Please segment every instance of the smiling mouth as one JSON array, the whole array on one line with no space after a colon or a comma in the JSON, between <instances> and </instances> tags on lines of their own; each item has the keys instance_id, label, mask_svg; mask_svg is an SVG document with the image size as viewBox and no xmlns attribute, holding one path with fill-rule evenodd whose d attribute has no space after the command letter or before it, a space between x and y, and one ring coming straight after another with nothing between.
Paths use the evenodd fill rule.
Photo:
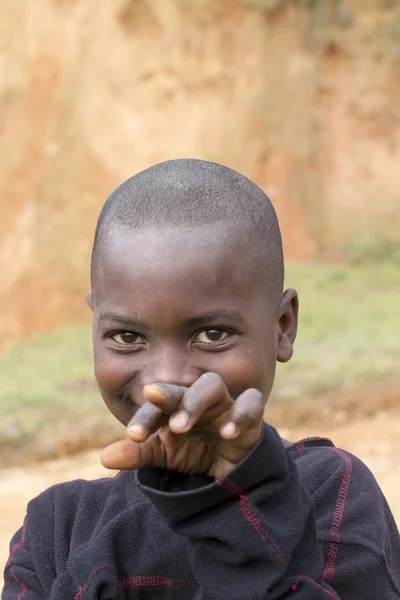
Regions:
<instances>
[{"instance_id":1,"label":"smiling mouth","mask_svg":"<svg viewBox=\"0 0 400 600\"><path fill-rule=\"evenodd\" d=\"M120 403L123 408L131 413L131 416L134 416L140 407L140 404L138 404L128 391L124 391L120 396Z\"/></svg>"}]
</instances>

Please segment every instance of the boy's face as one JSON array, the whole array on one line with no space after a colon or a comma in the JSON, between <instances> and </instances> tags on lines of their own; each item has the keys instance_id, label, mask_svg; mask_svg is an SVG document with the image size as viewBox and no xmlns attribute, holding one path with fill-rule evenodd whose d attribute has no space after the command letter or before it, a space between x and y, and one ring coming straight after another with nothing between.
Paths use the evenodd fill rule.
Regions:
<instances>
[{"instance_id":1,"label":"boy's face","mask_svg":"<svg viewBox=\"0 0 400 600\"><path fill-rule=\"evenodd\" d=\"M144 402L142 389L145 384L170 383L188 387L204 372L216 372L223 378L232 397L236 397L248 388L257 388L268 398L274 379L277 359L284 362L290 359L297 326L297 295L292 289L284 293L280 306L268 292L267 277L260 269L260 264L246 245L247 237L237 226L233 228L223 222L210 226L191 229L185 228L130 231L122 227L117 228L107 237L106 250L101 251L96 269L93 295L89 294L88 301L94 312L93 340L96 378L106 405L122 423L127 424L137 408Z\"/></svg>"}]
</instances>

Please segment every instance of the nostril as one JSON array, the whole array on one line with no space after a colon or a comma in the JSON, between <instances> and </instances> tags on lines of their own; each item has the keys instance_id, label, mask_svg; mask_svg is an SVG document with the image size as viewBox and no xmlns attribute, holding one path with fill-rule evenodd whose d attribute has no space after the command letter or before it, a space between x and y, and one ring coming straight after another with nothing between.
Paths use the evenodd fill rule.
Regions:
<instances>
[{"instance_id":1,"label":"nostril","mask_svg":"<svg viewBox=\"0 0 400 600\"><path fill-rule=\"evenodd\" d=\"M158 384L162 384L175 385L181 387L190 387L203 373L197 370L196 372L186 373L182 372L178 373L168 373L157 371L147 374L141 379L141 383L142 387L145 385Z\"/></svg>"},{"instance_id":2,"label":"nostril","mask_svg":"<svg viewBox=\"0 0 400 600\"><path fill-rule=\"evenodd\" d=\"M179 345L175 346L165 341L162 345L152 349L146 356L146 363L142 368L140 378L140 382L142 386L156 383L163 384L175 385L183 387L190 387L205 371L191 362L192 356L186 352L186 348Z\"/></svg>"}]
</instances>

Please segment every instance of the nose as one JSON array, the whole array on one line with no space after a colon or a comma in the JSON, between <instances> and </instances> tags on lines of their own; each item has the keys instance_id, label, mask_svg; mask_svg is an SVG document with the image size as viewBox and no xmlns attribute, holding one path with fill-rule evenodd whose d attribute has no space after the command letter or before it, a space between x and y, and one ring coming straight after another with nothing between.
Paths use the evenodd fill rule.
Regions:
<instances>
[{"instance_id":1,"label":"nose","mask_svg":"<svg viewBox=\"0 0 400 600\"><path fill-rule=\"evenodd\" d=\"M194 365L190 355L190 350L187 348L178 348L169 346L165 346L148 352L146 363L142 371L141 384L144 385L155 383L163 383L189 387L197 380L204 371Z\"/></svg>"}]
</instances>

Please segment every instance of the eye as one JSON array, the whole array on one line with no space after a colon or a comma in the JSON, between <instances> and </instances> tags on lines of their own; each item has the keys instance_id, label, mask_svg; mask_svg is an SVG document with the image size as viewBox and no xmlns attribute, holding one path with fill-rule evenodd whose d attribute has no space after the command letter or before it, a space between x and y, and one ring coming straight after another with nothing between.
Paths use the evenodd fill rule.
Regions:
<instances>
[{"instance_id":1,"label":"eye","mask_svg":"<svg viewBox=\"0 0 400 600\"><path fill-rule=\"evenodd\" d=\"M208 344L224 341L229 335L228 332L222 329L216 328L208 328L210 329L205 329L199 332L194 340L197 342Z\"/></svg>"},{"instance_id":2,"label":"eye","mask_svg":"<svg viewBox=\"0 0 400 600\"><path fill-rule=\"evenodd\" d=\"M144 344L144 340L143 336L133 332L127 331L123 331L115 334L111 336L114 341L122 345Z\"/></svg>"}]
</instances>

